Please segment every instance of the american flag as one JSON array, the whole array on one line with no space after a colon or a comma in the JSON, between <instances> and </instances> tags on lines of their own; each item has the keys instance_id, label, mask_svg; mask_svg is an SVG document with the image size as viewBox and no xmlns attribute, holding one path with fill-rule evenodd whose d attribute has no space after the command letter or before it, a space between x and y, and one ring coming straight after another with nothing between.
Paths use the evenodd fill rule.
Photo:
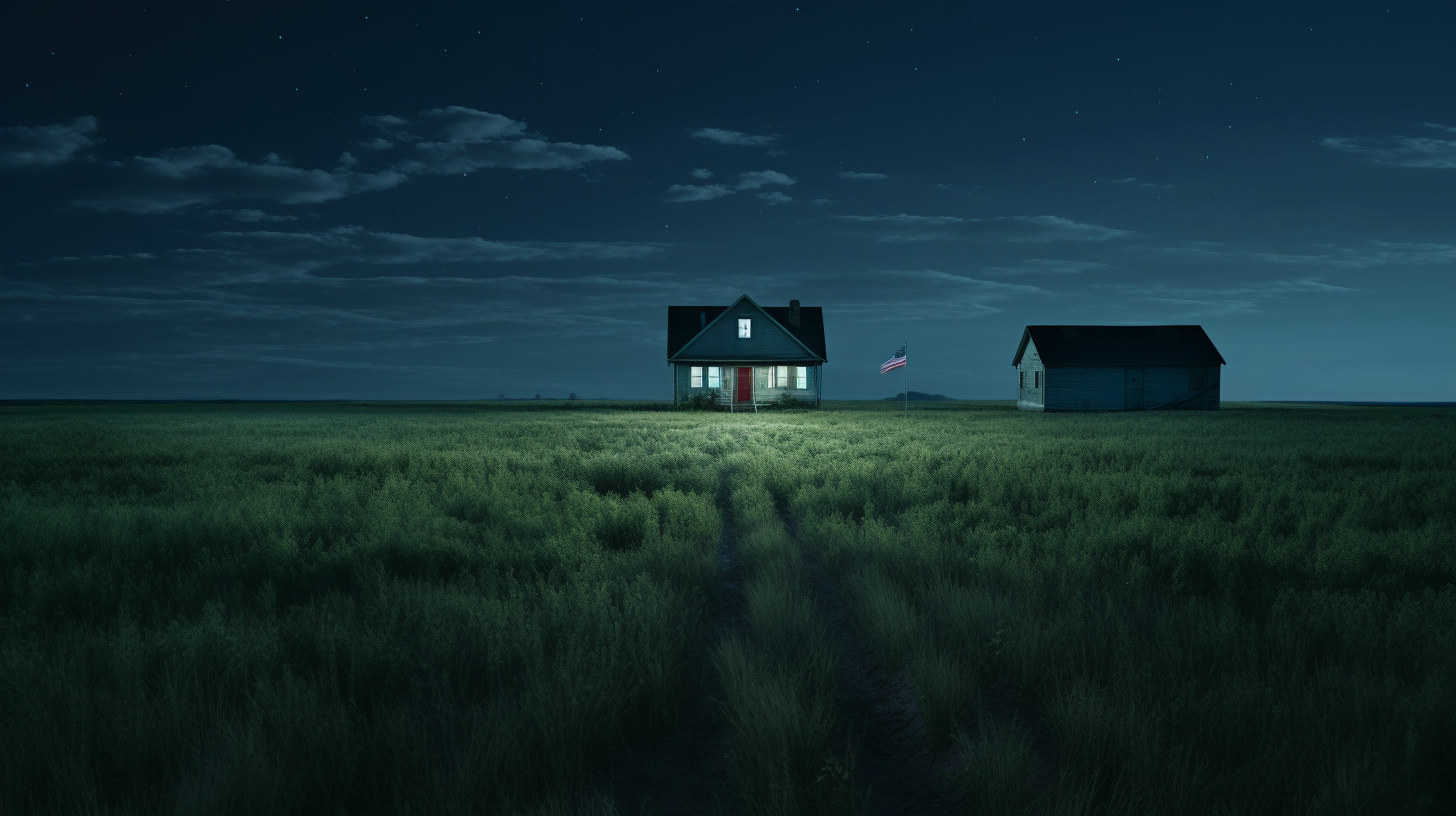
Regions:
<instances>
[{"instance_id":1,"label":"american flag","mask_svg":"<svg viewBox=\"0 0 1456 816\"><path fill-rule=\"evenodd\" d=\"M905 366L907 362L905 345L903 346L888 360L880 366L880 373L883 374L901 366Z\"/></svg>"}]
</instances>

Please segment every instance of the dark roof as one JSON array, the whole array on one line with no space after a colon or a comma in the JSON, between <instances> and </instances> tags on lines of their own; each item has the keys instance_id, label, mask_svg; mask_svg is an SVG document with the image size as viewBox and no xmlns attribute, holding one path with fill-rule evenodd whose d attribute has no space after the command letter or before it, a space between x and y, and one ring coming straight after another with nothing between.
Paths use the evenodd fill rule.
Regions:
<instances>
[{"instance_id":1,"label":"dark roof","mask_svg":"<svg viewBox=\"0 0 1456 816\"><path fill-rule=\"evenodd\" d=\"M712 306L668 306L667 356L671 358L703 329L700 315L705 315L705 323L712 323L715 318L728 309L730 305ZM822 360L827 361L822 307L801 306L800 311L800 325L796 328L789 320L790 306L777 307L758 306Z\"/></svg>"},{"instance_id":2,"label":"dark roof","mask_svg":"<svg viewBox=\"0 0 1456 816\"><path fill-rule=\"evenodd\" d=\"M1144 326L1077 326L1041 325L1026 327L1012 365L1019 365L1029 339L1034 343L1044 365L1061 366L1203 366L1227 364L1200 325Z\"/></svg>"}]
</instances>

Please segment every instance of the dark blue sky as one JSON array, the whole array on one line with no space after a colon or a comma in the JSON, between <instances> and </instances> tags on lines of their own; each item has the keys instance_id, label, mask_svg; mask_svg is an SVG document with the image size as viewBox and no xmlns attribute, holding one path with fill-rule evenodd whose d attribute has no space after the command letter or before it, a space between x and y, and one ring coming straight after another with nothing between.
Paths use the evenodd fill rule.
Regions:
<instances>
[{"instance_id":1,"label":"dark blue sky","mask_svg":"<svg viewBox=\"0 0 1456 816\"><path fill-rule=\"evenodd\" d=\"M0 23L0 398L475 398L501 395L669 397L664 325L668 304L726 303L745 292L764 305L822 305L827 328L826 398L884 397L899 390L899 376L879 377L878 365L908 339L912 388L964 398L1013 398L1012 355L1026 323L1201 323L1227 359L1225 399L1456 400L1452 307L1456 304L1456 8L1444 3L1121 4L1115 11L1085 3L707 4L356 4L206 0L186 3L10 4Z\"/></svg>"}]
</instances>

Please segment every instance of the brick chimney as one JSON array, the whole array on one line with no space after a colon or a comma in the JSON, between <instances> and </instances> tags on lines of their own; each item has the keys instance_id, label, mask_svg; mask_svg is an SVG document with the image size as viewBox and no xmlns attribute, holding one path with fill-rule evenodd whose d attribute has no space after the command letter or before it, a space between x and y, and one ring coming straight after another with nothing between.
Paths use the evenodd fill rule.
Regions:
<instances>
[{"instance_id":1,"label":"brick chimney","mask_svg":"<svg viewBox=\"0 0 1456 816\"><path fill-rule=\"evenodd\" d=\"M801 327L801 321L800 300L791 300L789 303L789 322L796 328Z\"/></svg>"}]
</instances>

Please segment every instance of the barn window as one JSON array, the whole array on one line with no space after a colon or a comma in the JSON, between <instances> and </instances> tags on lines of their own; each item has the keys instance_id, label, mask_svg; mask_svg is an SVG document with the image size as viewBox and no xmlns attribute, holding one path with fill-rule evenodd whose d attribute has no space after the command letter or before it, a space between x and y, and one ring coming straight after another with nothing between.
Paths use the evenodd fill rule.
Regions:
<instances>
[{"instance_id":1,"label":"barn window","mask_svg":"<svg viewBox=\"0 0 1456 816\"><path fill-rule=\"evenodd\" d=\"M1207 387L1207 369L1203 367L1189 368L1189 390L1205 390Z\"/></svg>"},{"instance_id":2,"label":"barn window","mask_svg":"<svg viewBox=\"0 0 1456 816\"><path fill-rule=\"evenodd\" d=\"M708 387L713 388L721 388L721 367L713 367L708 367Z\"/></svg>"},{"instance_id":3,"label":"barn window","mask_svg":"<svg viewBox=\"0 0 1456 816\"><path fill-rule=\"evenodd\" d=\"M703 368L698 366L694 366L690 368L690 387L695 388L701 388L703 385Z\"/></svg>"},{"instance_id":4,"label":"barn window","mask_svg":"<svg viewBox=\"0 0 1456 816\"><path fill-rule=\"evenodd\" d=\"M751 318L738 318L738 337L744 339L751 338Z\"/></svg>"},{"instance_id":5,"label":"barn window","mask_svg":"<svg viewBox=\"0 0 1456 816\"><path fill-rule=\"evenodd\" d=\"M1037 370L1034 374L1034 388L1038 388L1038 389L1042 387L1042 378L1043 372Z\"/></svg>"},{"instance_id":6,"label":"barn window","mask_svg":"<svg viewBox=\"0 0 1456 816\"><path fill-rule=\"evenodd\" d=\"M807 367L801 367L796 367L796 383L795 387L798 389L803 390L808 388Z\"/></svg>"}]
</instances>

